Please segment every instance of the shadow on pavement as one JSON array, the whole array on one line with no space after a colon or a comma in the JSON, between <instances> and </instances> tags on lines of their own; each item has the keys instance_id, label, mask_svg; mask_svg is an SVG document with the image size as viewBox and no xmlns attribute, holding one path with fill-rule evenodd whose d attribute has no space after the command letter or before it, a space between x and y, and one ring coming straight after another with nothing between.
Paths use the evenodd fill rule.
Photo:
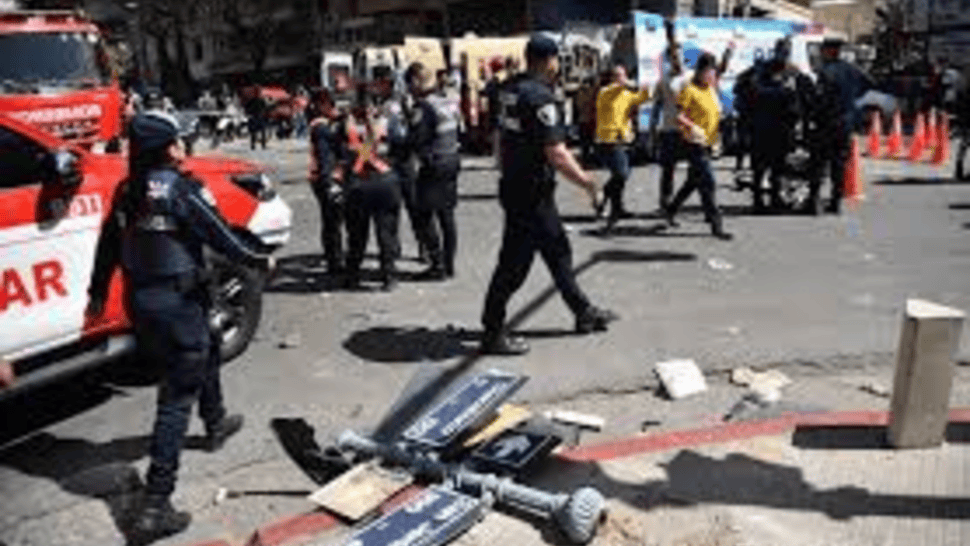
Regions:
<instances>
[{"instance_id":1,"label":"shadow on pavement","mask_svg":"<svg viewBox=\"0 0 970 546\"><path fill-rule=\"evenodd\" d=\"M847 486L830 489L819 489L807 482L801 469L754 458L746 454L732 453L720 460L689 450L682 450L661 467L666 474L666 479L646 480L640 483L612 479L597 463L551 459L540 474L530 481L542 487L568 492L582 485L597 487L606 497L621 500L633 507L646 511L660 507L692 507L705 504L733 506L752 506L823 513L834 520L846 520L856 517L876 515L887 516L942 519L965 519L970 517L970 499L920 495L896 495L875 493L863 488Z\"/></svg>"},{"instance_id":2,"label":"shadow on pavement","mask_svg":"<svg viewBox=\"0 0 970 546\"><path fill-rule=\"evenodd\" d=\"M457 195L460 201L486 201L497 200L499 196L497 193L466 193Z\"/></svg>"},{"instance_id":3,"label":"shadow on pavement","mask_svg":"<svg viewBox=\"0 0 970 546\"><path fill-rule=\"evenodd\" d=\"M617 225L610 228L605 227L587 229L582 231L581 235L606 239L614 237L655 237L678 238L710 238L711 234L705 233L671 231L673 228L668 227L665 223L658 223L649 226L639 225Z\"/></svg>"},{"instance_id":4,"label":"shadow on pavement","mask_svg":"<svg viewBox=\"0 0 970 546\"><path fill-rule=\"evenodd\" d=\"M325 266L320 265L323 256L319 254L301 254L284 257L279 260L276 270L265 288L265 292L276 293L286 293L301 294L330 292L340 290L341 286L340 279L328 273Z\"/></svg>"},{"instance_id":5,"label":"shadow on pavement","mask_svg":"<svg viewBox=\"0 0 970 546\"><path fill-rule=\"evenodd\" d=\"M107 506L117 529L125 536L130 536L131 518L136 507L143 485L137 470L131 463L143 457L147 451L150 438L146 436L120 439L101 444L79 439L60 439L48 433L40 433L0 454L0 465L11 468L28 475L50 479L65 491L73 494L102 500Z\"/></svg>"},{"instance_id":6,"label":"shadow on pavement","mask_svg":"<svg viewBox=\"0 0 970 546\"><path fill-rule=\"evenodd\" d=\"M950 210L970 210L970 203L965 203L961 202L959 203L953 203L948 206L949 211Z\"/></svg>"},{"instance_id":7,"label":"shadow on pavement","mask_svg":"<svg viewBox=\"0 0 970 546\"><path fill-rule=\"evenodd\" d=\"M793 435L793 445L803 449L853 449L864 450L891 449L888 439L888 428L880 426L823 427L798 426ZM959 423L949 423L945 435L946 441L950 443L970 443L970 425Z\"/></svg>"},{"instance_id":8,"label":"shadow on pavement","mask_svg":"<svg viewBox=\"0 0 970 546\"><path fill-rule=\"evenodd\" d=\"M368 361L386 363L404 363L428 361L440 361L471 354L473 349L466 347L459 332L452 329L432 330L422 327L375 327L353 333L343 344L343 347L356 356Z\"/></svg>"}]
</instances>

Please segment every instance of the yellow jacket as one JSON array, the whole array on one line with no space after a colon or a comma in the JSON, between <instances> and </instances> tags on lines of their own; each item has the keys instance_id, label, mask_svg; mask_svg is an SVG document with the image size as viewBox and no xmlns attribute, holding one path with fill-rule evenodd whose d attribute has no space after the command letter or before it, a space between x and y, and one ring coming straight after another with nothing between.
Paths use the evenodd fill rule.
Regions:
<instances>
[{"instance_id":1,"label":"yellow jacket","mask_svg":"<svg viewBox=\"0 0 970 546\"><path fill-rule=\"evenodd\" d=\"M633 129L631 118L636 108L651 98L649 89L645 89L635 92L619 84L615 83L604 87L599 91L596 101L596 138L598 142L603 143L631 142L633 138Z\"/></svg>"}]
</instances>

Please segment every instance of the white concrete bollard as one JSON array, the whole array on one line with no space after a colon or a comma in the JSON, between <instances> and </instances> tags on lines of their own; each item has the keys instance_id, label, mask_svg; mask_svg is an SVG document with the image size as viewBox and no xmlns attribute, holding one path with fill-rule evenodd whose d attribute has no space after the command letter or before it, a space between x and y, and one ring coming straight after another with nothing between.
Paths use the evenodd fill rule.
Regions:
<instances>
[{"instance_id":1,"label":"white concrete bollard","mask_svg":"<svg viewBox=\"0 0 970 546\"><path fill-rule=\"evenodd\" d=\"M889 418L889 442L897 448L921 448L938 446L943 443L947 424L954 367L954 356L959 344L965 312L919 299L908 299L906 306L899 346Z\"/></svg>"}]
</instances>

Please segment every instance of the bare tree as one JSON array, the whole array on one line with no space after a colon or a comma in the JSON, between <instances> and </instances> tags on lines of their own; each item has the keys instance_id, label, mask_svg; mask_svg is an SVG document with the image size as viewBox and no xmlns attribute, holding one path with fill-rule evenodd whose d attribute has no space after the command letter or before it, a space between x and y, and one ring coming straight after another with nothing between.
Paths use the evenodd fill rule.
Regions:
<instances>
[{"instance_id":1,"label":"bare tree","mask_svg":"<svg viewBox=\"0 0 970 546\"><path fill-rule=\"evenodd\" d=\"M255 73L261 73L282 29L282 24L277 15L281 4L279 0L209 0L217 5L217 13L221 13L222 20L230 30L230 45L245 51Z\"/></svg>"}]
</instances>

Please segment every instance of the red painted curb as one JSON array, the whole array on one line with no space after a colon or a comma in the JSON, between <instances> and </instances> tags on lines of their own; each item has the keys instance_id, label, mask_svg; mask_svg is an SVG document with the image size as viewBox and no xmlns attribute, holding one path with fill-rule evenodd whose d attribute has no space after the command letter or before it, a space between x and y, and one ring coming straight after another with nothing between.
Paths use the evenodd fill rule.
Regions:
<instances>
[{"instance_id":1,"label":"red painted curb","mask_svg":"<svg viewBox=\"0 0 970 546\"><path fill-rule=\"evenodd\" d=\"M889 421L888 411L847 411L839 412L787 414L771 419L730 423L709 427L676 431L612 441L596 445L567 449L555 455L564 460L579 462L590 462L621 458L638 454L715 443L721 443L746 439L758 436L781 434L800 426L824 427L843 427L886 426ZM949 419L950 423L970 423L970 409L962 408L950 410Z\"/></svg>"}]
</instances>

